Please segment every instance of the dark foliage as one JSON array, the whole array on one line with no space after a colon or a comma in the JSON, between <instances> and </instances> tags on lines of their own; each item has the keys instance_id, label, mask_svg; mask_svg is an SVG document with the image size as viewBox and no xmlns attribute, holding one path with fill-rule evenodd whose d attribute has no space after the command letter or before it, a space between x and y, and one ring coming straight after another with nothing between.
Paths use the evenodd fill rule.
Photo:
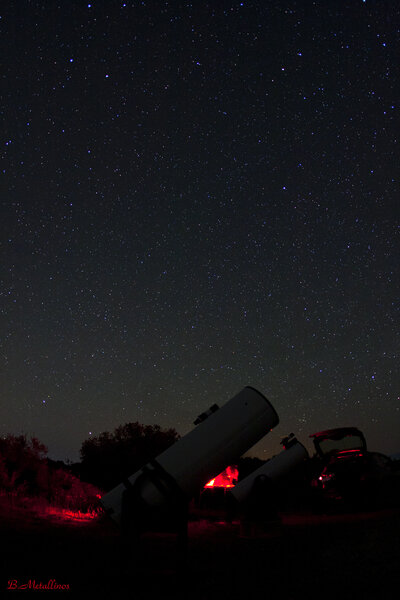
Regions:
<instances>
[{"instance_id":1,"label":"dark foliage","mask_svg":"<svg viewBox=\"0 0 400 600\"><path fill-rule=\"evenodd\" d=\"M98 486L105 491L113 488L124 478L129 476L178 440L179 436L174 429L162 430L159 425L147 426L134 422L117 427L113 433L104 432L97 437L91 438L84 441L81 448L81 460L80 473L82 478Z\"/></svg>"},{"instance_id":2,"label":"dark foliage","mask_svg":"<svg viewBox=\"0 0 400 600\"><path fill-rule=\"evenodd\" d=\"M0 494L9 499L13 498L17 502L23 502L29 499L40 499L54 506L85 512L89 510L94 510L98 505L99 490L87 483L81 481L71 473L68 467L61 461L52 461L46 457L47 449L38 439L33 437L28 440L25 435L16 436L8 435L0 439Z\"/></svg>"},{"instance_id":3,"label":"dark foliage","mask_svg":"<svg viewBox=\"0 0 400 600\"><path fill-rule=\"evenodd\" d=\"M0 439L0 489L5 492L22 493L33 495L39 494L43 489L45 478L45 466L43 460L47 453L47 448L37 438L33 437L29 440L23 435L18 436L8 435Z\"/></svg>"}]
</instances>

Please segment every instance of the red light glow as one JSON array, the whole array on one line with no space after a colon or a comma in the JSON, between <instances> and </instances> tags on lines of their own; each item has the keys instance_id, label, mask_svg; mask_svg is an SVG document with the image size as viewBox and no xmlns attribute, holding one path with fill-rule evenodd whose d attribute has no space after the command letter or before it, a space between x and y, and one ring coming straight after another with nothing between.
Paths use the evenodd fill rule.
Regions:
<instances>
[{"instance_id":1,"label":"red light glow","mask_svg":"<svg viewBox=\"0 0 400 600\"><path fill-rule=\"evenodd\" d=\"M228 466L225 470L214 478L209 481L204 487L207 488L232 488L237 483L238 477L238 470L236 466Z\"/></svg>"},{"instance_id":2,"label":"red light glow","mask_svg":"<svg viewBox=\"0 0 400 600\"><path fill-rule=\"evenodd\" d=\"M338 453L337 458L340 458L345 457L350 455L353 456L360 456L361 458L365 454L358 449L349 449L347 450L343 450Z\"/></svg>"},{"instance_id":3,"label":"red light glow","mask_svg":"<svg viewBox=\"0 0 400 600\"><path fill-rule=\"evenodd\" d=\"M49 516L54 517L63 521L87 522L97 518L98 514L94 511L84 513L80 511L75 511L59 508L52 507L48 507L45 513Z\"/></svg>"}]
</instances>

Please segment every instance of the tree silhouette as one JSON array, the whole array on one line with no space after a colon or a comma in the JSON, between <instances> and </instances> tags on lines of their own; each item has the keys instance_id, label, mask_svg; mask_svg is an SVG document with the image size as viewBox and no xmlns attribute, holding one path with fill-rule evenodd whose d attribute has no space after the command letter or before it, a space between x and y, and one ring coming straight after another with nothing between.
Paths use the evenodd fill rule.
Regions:
<instances>
[{"instance_id":1,"label":"tree silhouette","mask_svg":"<svg viewBox=\"0 0 400 600\"><path fill-rule=\"evenodd\" d=\"M117 427L113 433L103 432L97 437L90 438L84 441L81 448L81 460L80 473L82 478L98 486L106 491L116 486L124 478L129 476L178 440L180 435L173 429L164 430L158 425L143 425L137 422L131 422Z\"/></svg>"},{"instance_id":2,"label":"tree silhouette","mask_svg":"<svg viewBox=\"0 0 400 600\"><path fill-rule=\"evenodd\" d=\"M45 467L44 459L47 454L47 448L37 438L31 437L29 441L25 435L15 436L10 434L0 439L0 489L9 492L14 492L30 494L35 494L39 492L42 487L44 476Z\"/></svg>"}]
</instances>

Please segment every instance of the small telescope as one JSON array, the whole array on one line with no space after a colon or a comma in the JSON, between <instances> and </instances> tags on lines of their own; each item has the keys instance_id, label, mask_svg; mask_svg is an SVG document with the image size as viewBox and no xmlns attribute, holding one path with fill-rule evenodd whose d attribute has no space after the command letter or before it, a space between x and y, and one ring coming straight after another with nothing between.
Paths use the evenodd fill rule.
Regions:
<instances>
[{"instance_id":1,"label":"small telescope","mask_svg":"<svg viewBox=\"0 0 400 600\"><path fill-rule=\"evenodd\" d=\"M131 512L130 523L134 517L143 524L145 517L157 513L167 512L187 503L210 479L223 470L262 438L279 423L279 418L274 408L264 395L249 385L220 408L215 405L199 417L195 428L162 453L101 498L101 502L105 509L116 522L123 525L124 515Z\"/></svg>"},{"instance_id":2,"label":"small telescope","mask_svg":"<svg viewBox=\"0 0 400 600\"><path fill-rule=\"evenodd\" d=\"M253 472L244 479L240 481L230 490L230 494L235 498L238 503L246 501L249 496L253 491L256 483L261 478L266 478L272 483L284 478L287 475L296 467L309 457L306 448L294 438L293 438L290 444L279 454L271 459Z\"/></svg>"}]
</instances>

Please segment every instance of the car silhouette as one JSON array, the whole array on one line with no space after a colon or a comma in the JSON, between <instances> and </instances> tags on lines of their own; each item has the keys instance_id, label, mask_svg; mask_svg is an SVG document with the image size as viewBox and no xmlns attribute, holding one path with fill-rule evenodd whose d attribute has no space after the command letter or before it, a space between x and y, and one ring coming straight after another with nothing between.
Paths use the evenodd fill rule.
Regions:
<instances>
[{"instance_id":1,"label":"car silhouette","mask_svg":"<svg viewBox=\"0 0 400 600\"><path fill-rule=\"evenodd\" d=\"M398 505L400 495L400 482L399 473L394 461L384 454L368 451L365 437L357 427L344 427L317 432L311 435L316 451L313 473L311 483L315 505L342 505L352 509L364 509Z\"/></svg>"}]
</instances>

